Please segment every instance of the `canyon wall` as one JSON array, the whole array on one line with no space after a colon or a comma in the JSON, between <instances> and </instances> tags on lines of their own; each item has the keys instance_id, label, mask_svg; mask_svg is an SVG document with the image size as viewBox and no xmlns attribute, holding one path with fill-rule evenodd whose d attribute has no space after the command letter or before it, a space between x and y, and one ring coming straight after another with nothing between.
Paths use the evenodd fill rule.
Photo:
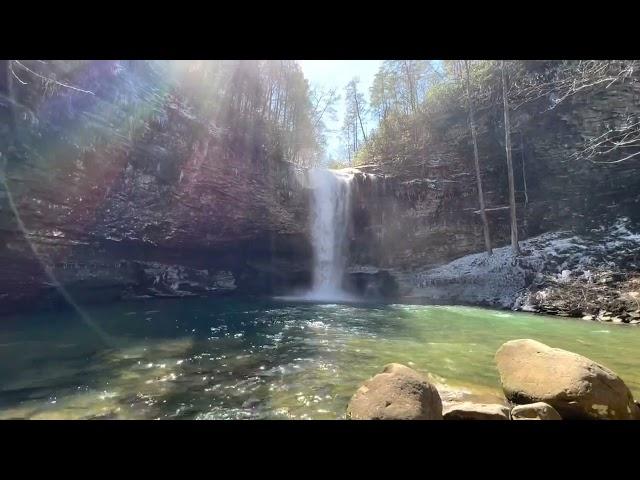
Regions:
<instances>
[{"instance_id":1,"label":"canyon wall","mask_svg":"<svg viewBox=\"0 0 640 480\"><path fill-rule=\"evenodd\" d=\"M604 129L621 124L640 110L637 91L623 86L590 94L576 95L553 109L545 108L545 99L512 112L512 139L519 237L524 239L550 231L566 230L585 234L613 224L619 217L627 217L634 226L640 221L640 162L637 158L615 164L600 164L570 158L586 138L600 136ZM405 272L437 266L467 254L484 250L484 246L474 170L471 140L465 111L460 111L440 120L441 136L430 143L430 150L418 165L405 170L387 162L359 167L366 174L358 176L351 250L354 270L360 265L368 265ZM499 111L481 111L478 116L480 161L487 208L503 208L487 212L494 248L509 244L508 191L504 134ZM603 162L619 159L620 152L597 159Z\"/></svg>"},{"instance_id":2,"label":"canyon wall","mask_svg":"<svg viewBox=\"0 0 640 480\"><path fill-rule=\"evenodd\" d=\"M304 171L266 152L260 130L253 132L254 138L242 138L247 132L231 132L193 114L193 108L177 88L159 93L163 78L143 78L118 71L116 62L96 62L81 80L91 94L63 87L51 94L38 81L13 91L13 105L0 105L2 132L2 177L0 199L0 310L7 311L23 306L62 304L58 286L62 284L74 299L107 301L124 296L176 296L240 291L262 293L288 289L290 285L308 281L311 255L306 233L308 195Z\"/></svg>"},{"instance_id":3,"label":"canyon wall","mask_svg":"<svg viewBox=\"0 0 640 480\"><path fill-rule=\"evenodd\" d=\"M284 293L310 284L311 256L308 219L309 194L305 171L266 151L259 132L231 132L197 116L180 91L159 92L160 81L122 75L111 62L100 62L82 82L92 94L61 88L51 94L46 85L34 84L14 91L15 104L0 104L3 181L0 188L0 312L10 312L18 307L61 305L60 284L78 301L106 301L126 297L250 293L263 294ZM401 170L388 161L361 167L353 182L353 220L350 235L350 265L352 289L396 296L414 272L441 265L461 256L484 250L466 112L457 110L439 119L426 156L413 167ZM556 230L587 232L627 216L632 223L640 221L640 178L637 158L611 166L569 159L585 138L598 136L606 125L616 125L639 111L635 90L615 87L592 94L576 95L548 112L540 102L513 111L513 151L520 234L521 239ZM488 208L507 205L507 179L501 111L478 111L480 158ZM495 247L507 245L509 236L508 209L489 212L491 234Z\"/></svg>"}]
</instances>

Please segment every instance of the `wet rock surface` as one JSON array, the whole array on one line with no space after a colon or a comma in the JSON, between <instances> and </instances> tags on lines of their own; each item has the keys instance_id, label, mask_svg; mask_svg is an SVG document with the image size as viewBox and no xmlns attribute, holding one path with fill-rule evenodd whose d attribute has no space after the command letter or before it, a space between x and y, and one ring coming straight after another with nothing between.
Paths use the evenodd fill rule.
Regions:
<instances>
[{"instance_id":1,"label":"wet rock surface","mask_svg":"<svg viewBox=\"0 0 640 480\"><path fill-rule=\"evenodd\" d=\"M346 282L346 289L352 293L362 298L369 299L378 299L393 300L399 298L399 285L393 274L386 270L381 270L374 267L361 267L355 266L350 269Z\"/></svg>"}]
</instances>

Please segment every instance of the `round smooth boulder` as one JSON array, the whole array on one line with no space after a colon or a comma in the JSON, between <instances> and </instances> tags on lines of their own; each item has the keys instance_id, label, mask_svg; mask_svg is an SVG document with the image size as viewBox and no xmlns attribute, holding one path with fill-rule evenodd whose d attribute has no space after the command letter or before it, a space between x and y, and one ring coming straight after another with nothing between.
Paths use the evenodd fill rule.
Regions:
<instances>
[{"instance_id":1,"label":"round smooth boulder","mask_svg":"<svg viewBox=\"0 0 640 480\"><path fill-rule=\"evenodd\" d=\"M542 402L537 402L535 403L515 406L511 411L511 420L562 420L562 418L558 412L549 404Z\"/></svg>"},{"instance_id":2,"label":"round smooth boulder","mask_svg":"<svg viewBox=\"0 0 640 480\"><path fill-rule=\"evenodd\" d=\"M446 405L443 411L443 416L444 420L509 420L509 408L503 405L497 404L487 404L467 402L462 402L458 403L453 403Z\"/></svg>"},{"instance_id":3,"label":"round smooth boulder","mask_svg":"<svg viewBox=\"0 0 640 480\"><path fill-rule=\"evenodd\" d=\"M531 339L521 339L507 342L500 347L495 357L505 395L514 404L525 404L544 402L554 407L563 419L634 419L639 417L640 413L627 386L615 373L603 366L583 356L557 348L553 348Z\"/></svg>"},{"instance_id":4,"label":"round smooth boulder","mask_svg":"<svg viewBox=\"0 0 640 480\"><path fill-rule=\"evenodd\" d=\"M383 372L366 381L356 392L351 399L347 408L347 418L355 420L442 420L442 401L436 388L422 375L410 368L400 364L394 363L385 366Z\"/></svg>"}]
</instances>

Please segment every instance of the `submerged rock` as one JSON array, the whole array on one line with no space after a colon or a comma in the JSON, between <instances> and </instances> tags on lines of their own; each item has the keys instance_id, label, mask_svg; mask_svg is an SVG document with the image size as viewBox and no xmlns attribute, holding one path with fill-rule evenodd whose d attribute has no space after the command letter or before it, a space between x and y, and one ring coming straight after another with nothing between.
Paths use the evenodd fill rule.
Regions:
<instances>
[{"instance_id":1,"label":"submerged rock","mask_svg":"<svg viewBox=\"0 0 640 480\"><path fill-rule=\"evenodd\" d=\"M638 406L634 403L631 392L621 379L611 370L583 356L557 348L553 348L531 339L521 339L507 342L500 347L495 357L505 395L511 402L518 404L528 404L538 402L546 402L557 410L563 419L632 419L640 417Z\"/></svg>"},{"instance_id":2,"label":"submerged rock","mask_svg":"<svg viewBox=\"0 0 640 480\"><path fill-rule=\"evenodd\" d=\"M503 405L497 404L486 404L467 402L453 403L446 406L443 412L443 416L444 420L509 420L509 408Z\"/></svg>"},{"instance_id":3,"label":"submerged rock","mask_svg":"<svg viewBox=\"0 0 640 480\"><path fill-rule=\"evenodd\" d=\"M549 404L542 402L537 402L535 403L515 406L511 411L511 420L562 420L562 418L558 412Z\"/></svg>"},{"instance_id":4,"label":"submerged rock","mask_svg":"<svg viewBox=\"0 0 640 480\"><path fill-rule=\"evenodd\" d=\"M366 381L356 392L351 399L347 408L347 418L357 420L442 420L442 401L436 388L422 375L410 368L400 364L393 363L385 366L383 372Z\"/></svg>"}]
</instances>

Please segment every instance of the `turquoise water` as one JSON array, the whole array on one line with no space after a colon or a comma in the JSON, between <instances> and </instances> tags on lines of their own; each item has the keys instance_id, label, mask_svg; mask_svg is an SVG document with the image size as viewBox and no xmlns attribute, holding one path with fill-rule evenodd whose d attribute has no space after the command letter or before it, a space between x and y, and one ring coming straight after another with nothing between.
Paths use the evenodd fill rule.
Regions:
<instances>
[{"instance_id":1,"label":"turquoise water","mask_svg":"<svg viewBox=\"0 0 640 480\"><path fill-rule=\"evenodd\" d=\"M3 318L0 324L0 418L67 419L104 418L127 419L330 419L343 418L348 400L362 382L382 369L387 362L400 362L426 373L438 384L497 399L501 388L492 355L505 340L531 338L588 356L617 372L639 399L640 395L640 328L467 307L400 305L325 305L271 301L250 301L207 299L129 301L87 310L89 319L101 328L100 334L72 312L24 314Z\"/></svg>"}]
</instances>

